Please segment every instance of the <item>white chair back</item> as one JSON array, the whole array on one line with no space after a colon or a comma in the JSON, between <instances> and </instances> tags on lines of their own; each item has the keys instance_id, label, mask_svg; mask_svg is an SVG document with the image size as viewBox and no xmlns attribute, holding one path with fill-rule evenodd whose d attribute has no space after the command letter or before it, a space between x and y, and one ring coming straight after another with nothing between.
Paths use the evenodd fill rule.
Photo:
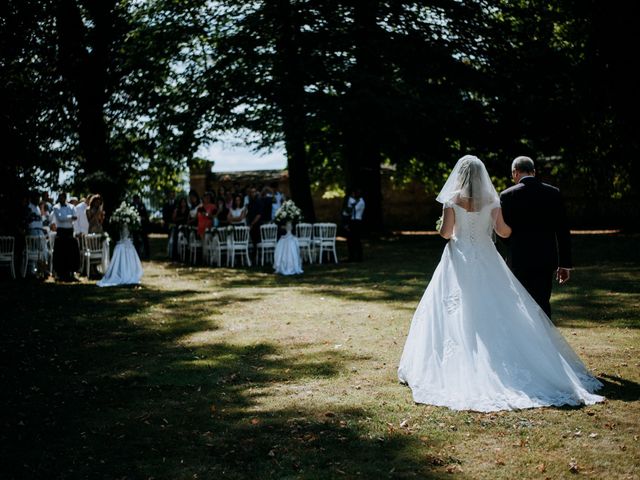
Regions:
<instances>
[{"instance_id":1,"label":"white chair back","mask_svg":"<svg viewBox=\"0 0 640 480\"><path fill-rule=\"evenodd\" d=\"M315 226L314 236L315 238L324 242L330 242L335 240L337 232L337 225L334 223L321 223L313 225Z\"/></svg>"},{"instance_id":2,"label":"white chair back","mask_svg":"<svg viewBox=\"0 0 640 480\"><path fill-rule=\"evenodd\" d=\"M15 237L11 236L0 236L0 263L8 265L13 279L16 278L14 262Z\"/></svg>"},{"instance_id":3,"label":"white chair back","mask_svg":"<svg viewBox=\"0 0 640 480\"><path fill-rule=\"evenodd\" d=\"M231 267L235 266L235 256L239 254L241 257L243 264L247 264L251 267L251 262L249 256L249 238L250 228L247 226L234 226L233 231L229 255L231 259Z\"/></svg>"},{"instance_id":4,"label":"white chair back","mask_svg":"<svg viewBox=\"0 0 640 480\"><path fill-rule=\"evenodd\" d=\"M14 254L15 240L14 236L0 236L0 260L4 261L8 261L9 259L13 259Z\"/></svg>"},{"instance_id":5,"label":"white chair back","mask_svg":"<svg viewBox=\"0 0 640 480\"><path fill-rule=\"evenodd\" d=\"M257 260L261 265L265 265L265 258L268 260L273 258L276 246L278 230L278 225L272 223L260 225L260 235L261 239L257 246L258 251L257 254Z\"/></svg>"},{"instance_id":6,"label":"white chair back","mask_svg":"<svg viewBox=\"0 0 640 480\"><path fill-rule=\"evenodd\" d=\"M229 234L227 228L218 228L217 231L218 238L221 245L226 245Z\"/></svg>"},{"instance_id":7,"label":"white chair back","mask_svg":"<svg viewBox=\"0 0 640 480\"><path fill-rule=\"evenodd\" d=\"M317 253L319 263L322 263L324 253L326 252L333 255L335 263L338 263L336 247L337 224L333 223L317 223L313 225L313 237L312 241L314 249L314 254Z\"/></svg>"},{"instance_id":8,"label":"white chair back","mask_svg":"<svg viewBox=\"0 0 640 480\"><path fill-rule=\"evenodd\" d=\"M308 223L298 223L296 226L296 235L299 241L310 241L313 233L313 228L312 224Z\"/></svg>"},{"instance_id":9,"label":"white chair back","mask_svg":"<svg viewBox=\"0 0 640 480\"><path fill-rule=\"evenodd\" d=\"M30 268L34 273L39 267L39 262L44 261L48 263L48 255L47 238L43 235L27 235L25 238L25 246L23 251L22 266L22 277L26 277L27 272Z\"/></svg>"},{"instance_id":10,"label":"white chair back","mask_svg":"<svg viewBox=\"0 0 640 480\"><path fill-rule=\"evenodd\" d=\"M189 234L189 240L188 244L189 252L189 257L191 264L195 264L197 260L197 255L198 249L202 247L202 242L197 234L197 230L195 228L191 228Z\"/></svg>"},{"instance_id":11,"label":"white chair back","mask_svg":"<svg viewBox=\"0 0 640 480\"><path fill-rule=\"evenodd\" d=\"M102 234L86 234L81 237L81 242L82 268L84 268L87 278L90 278L91 269L90 271L91 264L99 264L103 274L107 271L109 260L109 248L108 237L103 236Z\"/></svg>"},{"instance_id":12,"label":"white chair back","mask_svg":"<svg viewBox=\"0 0 640 480\"><path fill-rule=\"evenodd\" d=\"M260 226L260 231L261 243L271 243L275 244L277 240L278 226L275 224L271 223L269 224L265 224Z\"/></svg>"},{"instance_id":13,"label":"white chair back","mask_svg":"<svg viewBox=\"0 0 640 480\"><path fill-rule=\"evenodd\" d=\"M45 236L38 236L27 235L25 238L25 252L30 260L38 260L46 257L48 250L47 245L47 241Z\"/></svg>"},{"instance_id":14,"label":"white chair back","mask_svg":"<svg viewBox=\"0 0 640 480\"><path fill-rule=\"evenodd\" d=\"M54 274L53 269L53 263L54 247L56 235L55 231L51 230L48 234L48 243L47 248L48 246L49 260L49 271L52 276Z\"/></svg>"},{"instance_id":15,"label":"white chair back","mask_svg":"<svg viewBox=\"0 0 640 480\"><path fill-rule=\"evenodd\" d=\"M187 231L183 228L179 228L177 241L178 245L178 252L180 260L184 262L186 258L186 252L188 244Z\"/></svg>"},{"instance_id":16,"label":"white chair back","mask_svg":"<svg viewBox=\"0 0 640 480\"><path fill-rule=\"evenodd\" d=\"M234 247L238 245L248 244L249 238L249 227L245 226L235 226L233 230L233 243Z\"/></svg>"},{"instance_id":17,"label":"white chair back","mask_svg":"<svg viewBox=\"0 0 640 480\"><path fill-rule=\"evenodd\" d=\"M298 237L298 241L301 253L302 259L312 263L313 261L312 240L313 229L313 225L309 223L298 223L296 226L296 237Z\"/></svg>"},{"instance_id":18,"label":"white chair back","mask_svg":"<svg viewBox=\"0 0 640 480\"><path fill-rule=\"evenodd\" d=\"M103 238L101 234L88 234L82 236L82 250L84 255L88 255L92 256L97 255L102 255L103 251Z\"/></svg>"}]
</instances>

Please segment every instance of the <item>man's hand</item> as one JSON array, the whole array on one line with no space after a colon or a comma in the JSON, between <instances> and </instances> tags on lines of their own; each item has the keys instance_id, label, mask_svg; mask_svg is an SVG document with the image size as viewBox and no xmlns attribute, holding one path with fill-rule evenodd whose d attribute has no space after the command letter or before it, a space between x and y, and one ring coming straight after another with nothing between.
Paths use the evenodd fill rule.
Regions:
<instances>
[{"instance_id":1,"label":"man's hand","mask_svg":"<svg viewBox=\"0 0 640 480\"><path fill-rule=\"evenodd\" d=\"M570 280L570 269L559 267L557 270L556 274L556 278L559 284L563 284Z\"/></svg>"}]
</instances>

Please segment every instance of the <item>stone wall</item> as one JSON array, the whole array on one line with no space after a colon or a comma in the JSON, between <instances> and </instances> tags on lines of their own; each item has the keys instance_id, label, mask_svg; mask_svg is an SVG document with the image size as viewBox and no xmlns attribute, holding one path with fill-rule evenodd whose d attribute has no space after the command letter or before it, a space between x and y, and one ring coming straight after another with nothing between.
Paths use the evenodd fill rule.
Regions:
<instances>
[{"instance_id":1,"label":"stone wall","mask_svg":"<svg viewBox=\"0 0 640 480\"><path fill-rule=\"evenodd\" d=\"M434 201L433 195L426 195L423 183L415 182L399 187L394 185L391 179L392 171L383 171L383 211L386 227L393 229L433 229L436 221L441 212L441 205ZM195 190L201 195L208 190L216 192L220 187L240 189L253 184L259 186L277 184L281 192L288 196L290 191L288 172L284 170L247 171L213 173L210 168L191 168L190 187ZM312 195L317 221L339 222L343 198L323 198L324 191L315 191Z\"/></svg>"}]
</instances>

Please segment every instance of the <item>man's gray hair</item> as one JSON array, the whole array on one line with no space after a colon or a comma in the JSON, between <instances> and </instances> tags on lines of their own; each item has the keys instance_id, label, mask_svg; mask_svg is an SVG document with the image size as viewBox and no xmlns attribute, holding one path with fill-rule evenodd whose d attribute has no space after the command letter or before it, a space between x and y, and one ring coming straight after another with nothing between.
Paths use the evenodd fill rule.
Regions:
<instances>
[{"instance_id":1,"label":"man's gray hair","mask_svg":"<svg viewBox=\"0 0 640 480\"><path fill-rule=\"evenodd\" d=\"M512 171L518 171L524 173L534 173L535 167L533 160L531 158L524 156L519 156L513 160L512 165Z\"/></svg>"}]
</instances>

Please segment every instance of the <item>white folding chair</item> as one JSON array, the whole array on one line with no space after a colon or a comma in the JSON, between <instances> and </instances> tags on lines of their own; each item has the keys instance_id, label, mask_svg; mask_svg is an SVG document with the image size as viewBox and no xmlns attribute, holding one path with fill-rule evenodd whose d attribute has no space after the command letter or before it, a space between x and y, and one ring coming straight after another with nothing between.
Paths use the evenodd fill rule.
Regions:
<instances>
[{"instance_id":1,"label":"white folding chair","mask_svg":"<svg viewBox=\"0 0 640 480\"><path fill-rule=\"evenodd\" d=\"M103 270L102 273L106 272L105 264L103 239L102 234L86 234L81 237L81 248L82 264L81 269L84 269L88 279L90 276L90 268L91 264L99 264Z\"/></svg>"},{"instance_id":2,"label":"white folding chair","mask_svg":"<svg viewBox=\"0 0 640 480\"><path fill-rule=\"evenodd\" d=\"M176 226L174 225L173 225L169 227L167 243L167 257L172 260L174 241L174 234Z\"/></svg>"},{"instance_id":3,"label":"white folding chair","mask_svg":"<svg viewBox=\"0 0 640 480\"><path fill-rule=\"evenodd\" d=\"M107 271L110 261L110 238L107 234L103 234L102 246L103 254L103 259L102 263L101 268L103 275Z\"/></svg>"},{"instance_id":4,"label":"white folding chair","mask_svg":"<svg viewBox=\"0 0 640 480\"><path fill-rule=\"evenodd\" d=\"M56 235L56 231L49 231L48 236L48 240L47 244L48 250L49 268L49 272L52 276L53 274L53 263L54 247Z\"/></svg>"},{"instance_id":5,"label":"white folding chair","mask_svg":"<svg viewBox=\"0 0 640 480\"><path fill-rule=\"evenodd\" d=\"M222 266L222 254L226 255L226 263L228 267L231 263L231 254L230 256L231 249L232 235L230 231L226 228L219 228L217 231L218 244L216 245L217 251L217 262L218 266Z\"/></svg>"},{"instance_id":6,"label":"white folding chair","mask_svg":"<svg viewBox=\"0 0 640 480\"><path fill-rule=\"evenodd\" d=\"M212 242L213 236L212 229L206 229L202 241L202 253L203 263L206 265L211 265L211 251L210 246Z\"/></svg>"},{"instance_id":7,"label":"white folding chair","mask_svg":"<svg viewBox=\"0 0 640 480\"><path fill-rule=\"evenodd\" d=\"M269 224L260 225L260 241L257 245L258 252L260 255L260 264L264 267L265 255L273 261L277 239L278 227L276 224L271 223Z\"/></svg>"},{"instance_id":8,"label":"white folding chair","mask_svg":"<svg viewBox=\"0 0 640 480\"><path fill-rule=\"evenodd\" d=\"M179 257L182 262L185 262L186 258L186 253L189 242L187 236L188 232L189 231L183 228L180 228L178 234L178 249Z\"/></svg>"},{"instance_id":9,"label":"white folding chair","mask_svg":"<svg viewBox=\"0 0 640 480\"><path fill-rule=\"evenodd\" d=\"M188 244L189 252L189 259L191 264L195 264L197 260L197 254L199 249L202 249L202 242L198 237L195 227L189 231L189 240Z\"/></svg>"},{"instance_id":10,"label":"white folding chair","mask_svg":"<svg viewBox=\"0 0 640 480\"><path fill-rule=\"evenodd\" d=\"M296 226L296 236L298 239L302 260L307 259L309 263L313 263L312 252L312 234L313 228L312 224L308 223L298 223Z\"/></svg>"},{"instance_id":11,"label":"white folding chair","mask_svg":"<svg viewBox=\"0 0 640 480\"><path fill-rule=\"evenodd\" d=\"M245 261L248 266L252 266L249 255L249 234L250 228L246 226L235 226L233 230L230 250L231 262L231 266L235 267L235 257L239 254L242 260L243 265L245 265Z\"/></svg>"},{"instance_id":12,"label":"white folding chair","mask_svg":"<svg viewBox=\"0 0 640 480\"><path fill-rule=\"evenodd\" d=\"M314 253L317 252L318 256L318 262L321 264L323 260L323 255L325 252L333 254L335 263L338 263L336 248L336 243L337 225L334 223L318 223L313 225L313 241Z\"/></svg>"},{"instance_id":13,"label":"white folding chair","mask_svg":"<svg viewBox=\"0 0 640 480\"><path fill-rule=\"evenodd\" d=\"M203 248L203 253L209 266L213 266L215 262L216 266L220 266L221 261L220 242L217 234L212 233L210 237Z\"/></svg>"},{"instance_id":14,"label":"white folding chair","mask_svg":"<svg viewBox=\"0 0 640 480\"><path fill-rule=\"evenodd\" d=\"M26 277L29 264L33 263L37 269L38 262L42 261L47 262L48 252L46 241L46 237L43 235L27 235L25 238L25 247L23 251L22 266L22 278Z\"/></svg>"},{"instance_id":15,"label":"white folding chair","mask_svg":"<svg viewBox=\"0 0 640 480\"><path fill-rule=\"evenodd\" d=\"M13 280L16 278L14 263L14 258L15 238L12 236L0 236L0 264L6 264L9 266Z\"/></svg>"}]
</instances>

